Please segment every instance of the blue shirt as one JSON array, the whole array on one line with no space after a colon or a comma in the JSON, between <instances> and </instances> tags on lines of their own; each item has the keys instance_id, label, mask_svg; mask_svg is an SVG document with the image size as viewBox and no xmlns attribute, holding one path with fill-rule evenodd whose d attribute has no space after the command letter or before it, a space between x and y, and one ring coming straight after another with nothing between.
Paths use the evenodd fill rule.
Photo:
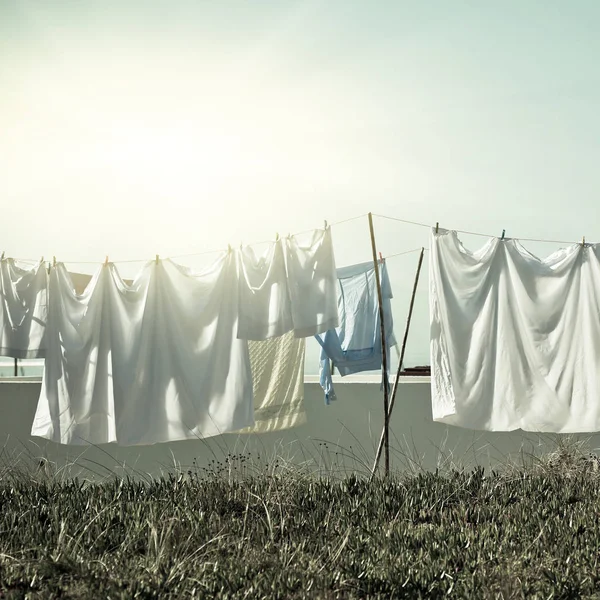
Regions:
<instances>
[{"instance_id":1,"label":"blue shirt","mask_svg":"<svg viewBox=\"0 0 600 600\"><path fill-rule=\"evenodd\" d=\"M340 326L315 337L321 346L320 365L320 383L324 390L326 404L336 399L332 381L332 365L337 368L341 376L361 372L382 369L382 355L381 330L374 263L370 262L337 269L338 287L338 307ZM387 353L396 342L393 332L393 320L391 306L392 292L385 262L380 262L379 266L382 294ZM387 385L387 373L383 383Z\"/></svg>"}]
</instances>

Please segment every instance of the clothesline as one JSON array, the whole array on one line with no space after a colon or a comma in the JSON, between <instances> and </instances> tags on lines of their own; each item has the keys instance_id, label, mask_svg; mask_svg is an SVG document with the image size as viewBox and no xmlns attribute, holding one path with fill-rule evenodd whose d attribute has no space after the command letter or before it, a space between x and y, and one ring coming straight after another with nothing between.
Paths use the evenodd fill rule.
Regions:
<instances>
[{"instance_id":1,"label":"clothesline","mask_svg":"<svg viewBox=\"0 0 600 600\"><path fill-rule=\"evenodd\" d=\"M396 253L390 255L382 256L385 260L417 252L421 250L421 246L413 249ZM181 258L191 256L196 256L201 255L196 253L197 254L180 255L167 257L170 259L177 258ZM142 260L116 261L112 262L126 263L145 262L149 259L144 259ZM75 264L100 264L96 261L92 262L78 262ZM220 250L218 251L209 251L200 254L212 254L223 251L224 252L226 250ZM28 259L14 259L25 262L28 262ZM425 247L425 251L429 251L429 248ZM74 261L63 261L66 262L76 262Z\"/></svg>"},{"instance_id":2,"label":"clothesline","mask_svg":"<svg viewBox=\"0 0 600 600\"><path fill-rule=\"evenodd\" d=\"M389 255L384 257L385 260L396 257L412 253L417 252L421 250L421 247L414 249L397 253ZM428 248L424 248L426 252L427 251L429 250Z\"/></svg>"},{"instance_id":3,"label":"clothesline","mask_svg":"<svg viewBox=\"0 0 600 600\"><path fill-rule=\"evenodd\" d=\"M432 228L432 223L424 223L377 213L372 213L374 217L430 229ZM167 256L166 259L175 259L201 256L226 252L228 248L221 248L212 250ZM572 241L518 237L520 241L561 244L567 244L582 243ZM324 225L336 226L366 217L369 213L364 213L359 215L330 223L328 224L326 220ZM455 229L456 233L490 238L499 236L486 233ZM147 262L150 259L147 257L140 259L113 260L109 262L116 264L139 263ZM61 262L68 264L100 264L104 261L61 260ZM35 263L39 260L28 258L15 258L16 261ZM417 249L406 252L403 252L390 255L384 258L391 258L405 254L409 252L415 252ZM294 233L293 236L300 235L314 230L314 228ZM253 242L247 245L257 245L271 242L272 240L265 240L261 242Z\"/></svg>"},{"instance_id":4,"label":"clothesline","mask_svg":"<svg viewBox=\"0 0 600 600\"><path fill-rule=\"evenodd\" d=\"M168 259L185 258L190 257L207 255L227 252L228 248L221 248L212 250L198 252L186 254L171 255L164 258ZM366 217L368 213L363 214L330 223L324 222L326 226L335 226ZM114 260L109 261L114 264L137 263L147 262L150 259L147 257L142 259ZM105 261L90 261L68 260L60 260L65 264L100 264ZM19 258L13 258L18 261L36 263L42 261L43 259ZM314 231L315 228L312 228L291 234L290 235L295 236ZM257 245L274 241L272 240L266 240L259 242L253 242L247 245Z\"/></svg>"},{"instance_id":5,"label":"clothesline","mask_svg":"<svg viewBox=\"0 0 600 600\"><path fill-rule=\"evenodd\" d=\"M427 228L428 229L432 229L432 224L423 223L380 214L373 213L374 216L403 223ZM582 242L577 242L560 240L528 238L518 237L519 241L564 244L569 244L569 245ZM458 233L483 237L491 238L500 236L485 233L453 229Z\"/></svg>"}]
</instances>

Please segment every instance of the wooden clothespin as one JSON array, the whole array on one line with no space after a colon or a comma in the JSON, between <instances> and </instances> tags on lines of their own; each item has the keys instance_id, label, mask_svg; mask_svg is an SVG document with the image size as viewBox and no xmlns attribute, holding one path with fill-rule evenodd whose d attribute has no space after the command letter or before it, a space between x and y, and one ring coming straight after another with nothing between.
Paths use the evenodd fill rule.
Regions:
<instances>
[{"instance_id":1,"label":"wooden clothespin","mask_svg":"<svg viewBox=\"0 0 600 600\"><path fill-rule=\"evenodd\" d=\"M438 234L439 230L439 222L436 222L435 233Z\"/></svg>"},{"instance_id":2,"label":"wooden clothespin","mask_svg":"<svg viewBox=\"0 0 600 600\"><path fill-rule=\"evenodd\" d=\"M583 236L582 241L582 247L585 247L586 243L585 240L585 236Z\"/></svg>"},{"instance_id":3,"label":"wooden clothespin","mask_svg":"<svg viewBox=\"0 0 600 600\"><path fill-rule=\"evenodd\" d=\"M56 258L57 257L53 256L53 267L56 267Z\"/></svg>"},{"instance_id":4,"label":"wooden clothespin","mask_svg":"<svg viewBox=\"0 0 600 600\"><path fill-rule=\"evenodd\" d=\"M5 256L5 251L3 251L1 256L0 259L0 260L4 260Z\"/></svg>"},{"instance_id":5,"label":"wooden clothespin","mask_svg":"<svg viewBox=\"0 0 600 600\"><path fill-rule=\"evenodd\" d=\"M276 242L279 241L280 238L279 233L276 233L275 240Z\"/></svg>"},{"instance_id":6,"label":"wooden clothespin","mask_svg":"<svg viewBox=\"0 0 600 600\"><path fill-rule=\"evenodd\" d=\"M380 262L384 263L383 262L383 257L381 252L377 253L379 254L379 258Z\"/></svg>"},{"instance_id":7,"label":"wooden clothespin","mask_svg":"<svg viewBox=\"0 0 600 600\"><path fill-rule=\"evenodd\" d=\"M324 220L324 229L327 229L328 227L328 225L327 220Z\"/></svg>"},{"instance_id":8,"label":"wooden clothespin","mask_svg":"<svg viewBox=\"0 0 600 600\"><path fill-rule=\"evenodd\" d=\"M159 256L158 253L155 257L155 261L158 266L159 260Z\"/></svg>"},{"instance_id":9,"label":"wooden clothespin","mask_svg":"<svg viewBox=\"0 0 600 600\"><path fill-rule=\"evenodd\" d=\"M105 258L104 266L108 266L109 262L109 258L107 255Z\"/></svg>"},{"instance_id":10,"label":"wooden clothespin","mask_svg":"<svg viewBox=\"0 0 600 600\"><path fill-rule=\"evenodd\" d=\"M504 240L505 238L505 229L503 229L502 232L501 236L501 240Z\"/></svg>"}]
</instances>

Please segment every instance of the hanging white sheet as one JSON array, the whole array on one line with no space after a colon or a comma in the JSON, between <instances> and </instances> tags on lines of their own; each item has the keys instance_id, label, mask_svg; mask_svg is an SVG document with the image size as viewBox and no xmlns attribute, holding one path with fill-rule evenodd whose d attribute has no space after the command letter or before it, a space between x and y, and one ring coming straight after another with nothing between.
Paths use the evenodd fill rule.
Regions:
<instances>
[{"instance_id":1,"label":"hanging white sheet","mask_svg":"<svg viewBox=\"0 0 600 600\"><path fill-rule=\"evenodd\" d=\"M23 359L43 358L45 354L45 342L47 311L47 273L45 265L41 262L33 268L25 269L17 265L13 258L0 259L0 355Z\"/></svg>"},{"instance_id":2,"label":"hanging white sheet","mask_svg":"<svg viewBox=\"0 0 600 600\"><path fill-rule=\"evenodd\" d=\"M295 427L306 423L306 413L304 407L304 370L306 339L294 337L293 331L279 337L263 341L249 341L250 360L253 380L255 426L240 431L242 433L262 433Z\"/></svg>"},{"instance_id":3,"label":"hanging white sheet","mask_svg":"<svg viewBox=\"0 0 600 600\"><path fill-rule=\"evenodd\" d=\"M117 442L123 446L208 437L254 425L252 383L247 341L237 339L237 278L234 253L228 253L206 272L194 277L186 270L168 260L148 263L130 287L124 284L113 264L99 268L83 295L77 295L64 265L59 264L51 271L48 339L48 353L40 398L31 434L66 444L77 444Z\"/></svg>"},{"instance_id":4,"label":"hanging white sheet","mask_svg":"<svg viewBox=\"0 0 600 600\"><path fill-rule=\"evenodd\" d=\"M252 247L247 246L240 249L238 253L239 275L239 313L238 338L250 340L264 340L283 335L293 329L292 312L282 242L278 240L270 244L264 255L257 257Z\"/></svg>"},{"instance_id":5,"label":"hanging white sheet","mask_svg":"<svg viewBox=\"0 0 600 600\"><path fill-rule=\"evenodd\" d=\"M288 277L288 284L291 301L294 330L297 337L307 337L322 333L339 325L337 302L337 281L335 261L330 226L322 230L316 230L307 235L303 234L286 237L286 262Z\"/></svg>"},{"instance_id":6,"label":"hanging white sheet","mask_svg":"<svg viewBox=\"0 0 600 600\"><path fill-rule=\"evenodd\" d=\"M84 294L87 287L92 279L92 275L70 271L69 272L70 279L74 290L76 294L80 295ZM122 279L123 283L127 286L132 286L133 281L129 279Z\"/></svg>"},{"instance_id":7,"label":"hanging white sheet","mask_svg":"<svg viewBox=\"0 0 600 600\"><path fill-rule=\"evenodd\" d=\"M430 288L432 403L434 420L471 429L506 431L517 429L544 432L591 432L600 430L600 245L574 245L556 252L544 260L537 259L516 240L491 238L479 251L471 252L465 249L454 232L439 229L439 234L432 233L430 247Z\"/></svg>"}]
</instances>

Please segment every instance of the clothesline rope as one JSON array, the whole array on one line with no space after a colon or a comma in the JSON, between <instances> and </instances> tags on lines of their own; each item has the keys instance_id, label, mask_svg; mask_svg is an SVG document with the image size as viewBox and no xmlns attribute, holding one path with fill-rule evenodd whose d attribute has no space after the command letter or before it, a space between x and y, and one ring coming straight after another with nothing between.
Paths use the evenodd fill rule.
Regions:
<instances>
[{"instance_id":1,"label":"clothesline rope","mask_svg":"<svg viewBox=\"0 0 600 600\"><path fill-rule=\"evenodd\" d=\"M431 229L432 223L424 223L377 213L371 213L376 217L411 225ZM191 253L167 256L166 259L173 259L193 257L227 252L227 248L218 249ZM569 245L582 242L559 240L528 238L518 237L519 241L561 244L567 244ZM364 213L359 215L330 223L327 226L336 226L366 217L369 213ZM500 236L485 233L456 229L455 232L463 234L491 238ZM142 263L147 262L151 258L144 258L140 259L114 260L111 263L118 264L123 264ZM100 264L105 261L93 261L63 260L60 262L80 265L87 264L91 264L95 265ZM35 263L40 262L41 259L22 258L13 258L17 261ZM410 252L415 252L421 248L388 256L385 258L392 258ZM294 236L299 235L313 231L313 228L290 234ZM270 242L273 240L266 240L262 242L253 242L247 245L256 245Z\"/></svg>"},{"instance_id":2,"label":"clothesline rope","mask_svg":"<svg viewBox=\"0 0 600 600\"><path fill-rule=\"evenodd\" d=\"M227 252L228 248L219 249L197 252L193 253L167 256L166 259L172 259L198 256L221 253ZM363 214L330 223L325 221L326 226L335 226L366 217L368 213ZM141 259L115 260L109 261L114 264L137 263L147 262L151 258L145 258ZM60 260L65 264L101 264L105 261L90 261L68 260ZM12 258L21 262L27 262L36 263L42 259L21 258ZM301 235L315 230L314 226L313 228L301 231L291 234L292 236ZM260 242L252 242L247 245L255 245L272 242L274 240L267 240Z\"/></svg>"},{"instance_id":3,"label":"clothesline rope","mask_svg":"<svg viewBox=\"0 0 600 600\"><path fill-rule=\"evenodd\" d=\"M391 220L407 224L423 227L430 229L432 228L432 224L428 224L399 218L390 216L373 213L373 216L380 218ZM575 242L573 241L542 239L528 238L518 237L519 241L564 244L570 244L582 243L579 241ZM490 234L456 229L455 232L463 234L484 237L491 238L500 236Z\"/></svg>"},{"instance_id":4,"label":"clothesline rope","mask_svg":"<svg viewBox=\"0 0 600 600\"><path fill-rule=\"evenodd\" d=\"M419 246L418 248L389 255L382 257L386 260L400 256L405 255L412 253L418 252L422 249ZM425 248L425 251L428 251L428 248Z\"/></svg>"}]
</instances>

